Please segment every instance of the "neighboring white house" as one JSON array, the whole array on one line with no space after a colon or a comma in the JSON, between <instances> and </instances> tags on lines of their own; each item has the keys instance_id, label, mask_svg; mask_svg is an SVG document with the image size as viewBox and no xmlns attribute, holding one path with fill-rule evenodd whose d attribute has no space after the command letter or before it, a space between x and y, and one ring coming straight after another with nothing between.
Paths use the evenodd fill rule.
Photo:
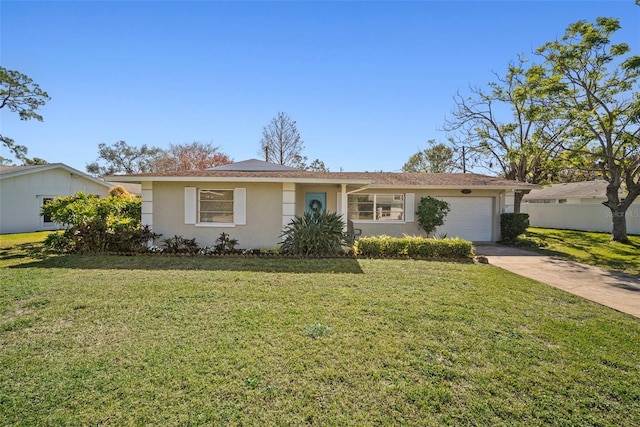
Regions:
<instances>
[{"instance_id":1,"label":"neighboring white house","mask_svg":"<svg viewBox=\"0 0 640 427\"><path fill-rule=\"evenodd\" d=\"M108 177L114 181L142 183L142 223L165 236L179 235L197 240L200 245L212 245L223 231L238 241L242 248L274 247L279 243L283 228L294 218L310 210L325 210L340 214L365 236L386 235L395 236L424 234L418 224L415 213L421 197L431 196L448 201L451 209L443 224L435 233L477 241L497 241L500 237L500 214L504 212L506 194L513 191L534 189L540 186L476 174L353 172L309 172L252 159L206 170L177 172L162 172Z\"/></svg>"},{"instance_id":2,"label":"neighboring white house","mask_svg":"<svg viewBox=\"0 0 640 427\"><path fill-rule=\"evenodd\" d=\"M61 163L43 165L33 166L0 166L0 234L27 232L58 229L58 225L40 214L42 206L58 196L69 196L81 191L87 194L94 194L104 198L113 184L107 183Z\"/></svg>"},{"instance_id":3,"label":"neighboring white house","mask_svg":"<svg viewBox=\"0 0 640 427\"><path fill-rule=\"evenodd\" d=\"M556 184L534 190L524 196L521 206L521 212L528 213L531 226L537 227L593 231L610 232L612 228L611 210L602 204L607 200L606 193L607 182L603 180ZM627 211L627 233L632 234L640 234L640 200L636 200ZM619 197L624 197L622 191Z\"/></svg>"}]
</instances>

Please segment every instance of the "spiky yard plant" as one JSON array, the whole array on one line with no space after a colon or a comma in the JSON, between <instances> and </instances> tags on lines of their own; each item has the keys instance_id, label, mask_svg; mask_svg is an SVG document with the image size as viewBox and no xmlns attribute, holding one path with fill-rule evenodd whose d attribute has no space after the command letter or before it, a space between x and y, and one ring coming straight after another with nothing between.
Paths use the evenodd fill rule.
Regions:
<instances>
[{"instance_id":1,"label":"spiky yard plant","mask_svg":"<svg viewBox=\"0 0 640 427\"><path fill-rule=\"evenodd\" d=\"M349 243L348 235L344 232L344 223L341 215L324 211L320 213L307 212L302 216L296 216L285 228L282 237L281 253L305 256L326 256L343 254L345 245L346 247Z\"/></svg>"}]
</instances>

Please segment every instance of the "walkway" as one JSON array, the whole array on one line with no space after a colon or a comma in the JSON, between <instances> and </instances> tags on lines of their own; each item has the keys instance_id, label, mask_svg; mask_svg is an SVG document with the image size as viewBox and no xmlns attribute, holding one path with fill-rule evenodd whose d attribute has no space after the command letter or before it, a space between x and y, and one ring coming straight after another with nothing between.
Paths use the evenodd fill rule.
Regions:
<instances>
[{"instance_id":1,"label":"walkway","mask_svg":"<svg viewBox=\"0 0 640 427\"><path fill-rule=\"evenodd\" d=\"M629 276L590 266L549 256L540 255L536 253L516 248L494 244L476 244L475 249L476 255L486 257L491 264L522 276L536 280L628 314L640 318L640 278Z\"/></svg>"}]
</instances>

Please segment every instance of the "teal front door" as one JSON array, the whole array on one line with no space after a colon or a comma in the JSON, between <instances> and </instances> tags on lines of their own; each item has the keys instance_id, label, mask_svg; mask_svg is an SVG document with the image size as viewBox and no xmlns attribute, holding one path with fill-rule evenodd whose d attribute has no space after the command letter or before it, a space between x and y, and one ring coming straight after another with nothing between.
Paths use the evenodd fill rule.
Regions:
<instances>
[{"instance_id":1,"label":"teal front door","mask_svg":"<svg viewBox=\"0 0 640 427\"><path fill-rule=\"evenodd\" d=\"M311 212L320 213L326 211L326 193L322 192L307 192L305 195L305 212Z\"/></svg>"}]
</instances>

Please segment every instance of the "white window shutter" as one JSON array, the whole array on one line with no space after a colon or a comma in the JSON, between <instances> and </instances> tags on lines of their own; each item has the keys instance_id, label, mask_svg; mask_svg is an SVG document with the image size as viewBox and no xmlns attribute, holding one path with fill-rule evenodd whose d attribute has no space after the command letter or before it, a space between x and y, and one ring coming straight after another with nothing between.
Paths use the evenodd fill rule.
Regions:
<instances>
[{"instance_id":1,"label":"white window shutter","mask_svg":"<svg viewBox=\"0 0 640 427\"><path fill-rule=\"evenodd\" d=\"M246 188L234 188L234 223L237 225L246 225Z\"/></svg>"},{"instance_id":2,"label":"white window shutter","mask_svg":"<svg viewBox=\"0 0 640 427\"><path fill-rule=\"evenodd\" d=\"M197 196L195 187L185 187L184 194L184 218L185 224L196 224L197 220Z\"/></svg>"},{"instance_id":3,"label":"white window shutter","mask_svg":"<svg viewBox=\"0 0 640 427\"><path fill-rule=\"evenodd\" d=\"M405 193L405 222L415 222L415 212L416 208L415 203L415 193Z\"/></svg>"}]
</instances>

